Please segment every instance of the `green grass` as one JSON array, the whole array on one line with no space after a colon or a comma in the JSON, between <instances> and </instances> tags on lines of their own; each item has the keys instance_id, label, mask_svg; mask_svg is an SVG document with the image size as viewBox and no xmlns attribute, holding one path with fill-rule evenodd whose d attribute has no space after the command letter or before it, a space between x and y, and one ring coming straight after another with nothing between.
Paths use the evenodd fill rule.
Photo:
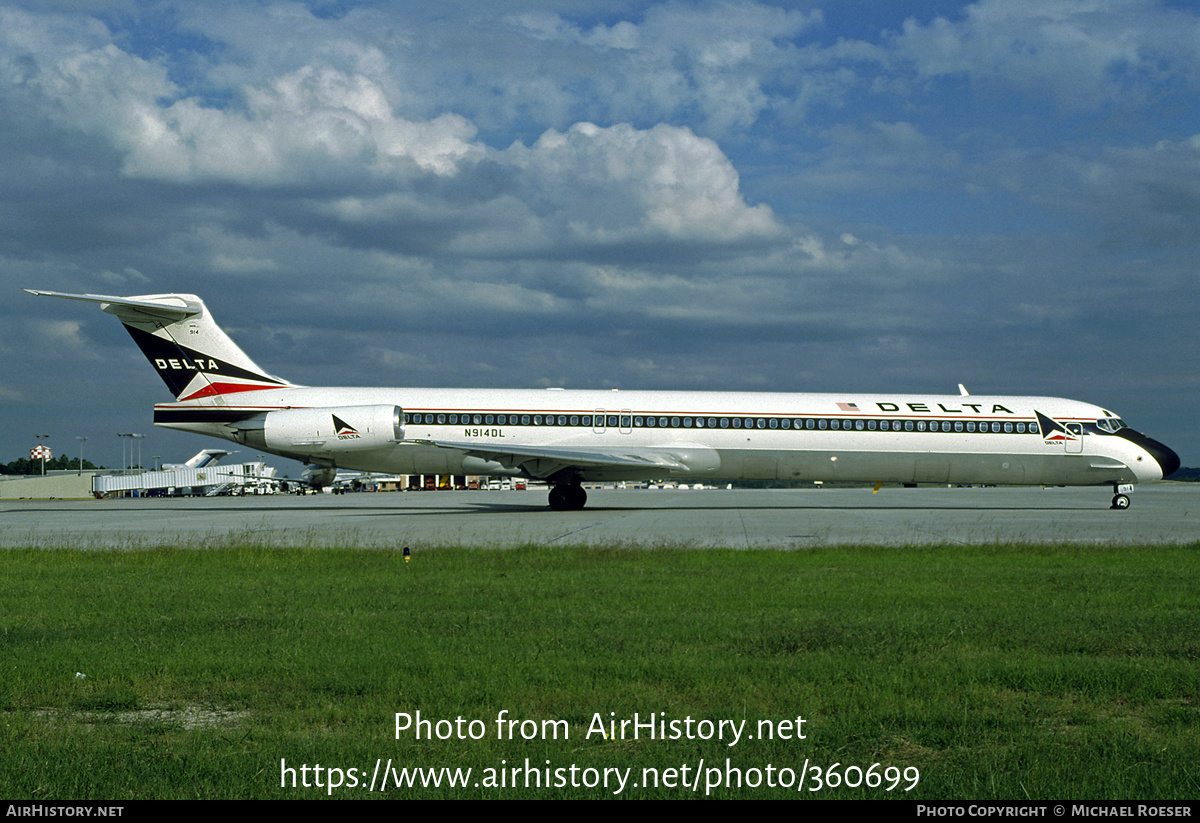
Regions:
<instances>
[{"instance_id":1,"label":"green grass","mask_svg":"<svg viewBox=\"0 0 1200 823\"><path fill-rule=\"evenodd\" d=\"M712 788L717 797L891 797L938 799L1184 799L1200 794L1195 762L1200 740L1200 547L844 547L802 551L528 549L419 551L409 564L390 550L266 548L230 542L218 549L166 548L129 552L18 550L0 552L0 795L40 799L287 798L328 796L328 788L281 786L283 759L302 782L301 766L352 769L364 785L376 766L472 768L471 786L367 791L363 785L337 787L333 797L606 797L613 788L568 785L609 769L630 770L630 782L641 782L643 768L692 781L701 763L724 776L727 761L755 786ZM760 721L804 720L802 740L607 739L587 732L594 720L631 719L745 721L751 735ZM920 773L915 789L825 787L817 792L769 787L767 769L785 782L805 764ZM396 735L396 712L431 720L475 722L481 738L418 739L410 729ZM475 786L490 770L526 762L566 786ZM625 786L624 797L704 797L706 770L692 788ZM540 730L532 739L498 739L496 718L501 711Z\"/></svg>"}]
</instances>

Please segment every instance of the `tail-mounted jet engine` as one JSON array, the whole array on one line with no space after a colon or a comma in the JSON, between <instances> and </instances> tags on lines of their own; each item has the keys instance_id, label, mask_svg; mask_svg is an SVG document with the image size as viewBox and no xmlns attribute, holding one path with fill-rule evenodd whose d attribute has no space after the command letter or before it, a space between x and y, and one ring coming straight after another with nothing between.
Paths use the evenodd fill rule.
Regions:
<instances>
[{"instance_id":1,"label":"tail-mounted jet engine","mask_svg":"<svg viewBox=\"0 0 1200 823\"><path fill-rule=\"evenodd\" d=\"M404 435L403 414L401 407L392 405L369 405L287 409L272 411L234 424L236 440L248 446L274 452L310 455L345 453L383 448L402 440Z\"/></svg>"}]
</instances>

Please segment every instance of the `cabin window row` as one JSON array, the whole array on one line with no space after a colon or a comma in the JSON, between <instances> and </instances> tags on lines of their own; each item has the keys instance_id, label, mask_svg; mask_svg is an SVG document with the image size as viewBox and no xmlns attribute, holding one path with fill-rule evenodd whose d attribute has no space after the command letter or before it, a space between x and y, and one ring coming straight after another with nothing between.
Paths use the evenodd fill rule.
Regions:
<instances>
[{"instance_id":1,"label":"cabin window row","mask_svg":"<svg viewBox=\"0 0 1200 823\"><path fill-rule=\"evenodd\" d=\"M1039 433L1036 423L1006 420L1002 421L923 420L816 418L665 416L621 415L483 414L459 413L405 413L405 422L418 425L525 426L635 428L688 428L816 430L915 432L996 433L1034 434Z\"/></svg>"}]
</instances>

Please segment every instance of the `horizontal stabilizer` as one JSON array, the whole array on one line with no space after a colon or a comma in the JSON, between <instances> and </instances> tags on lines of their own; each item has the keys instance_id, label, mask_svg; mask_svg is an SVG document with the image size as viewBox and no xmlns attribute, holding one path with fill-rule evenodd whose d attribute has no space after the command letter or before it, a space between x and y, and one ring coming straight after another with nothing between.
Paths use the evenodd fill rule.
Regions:
<instances>
[{"instance_id":1,"label":"horizontal stabilizer","mask_svg":"<svg viewBox=\"0 0 1200 823\"><path fill-rule=\"evenodd\" d=\"M191 304L180 296L165 296L160 300L156 300L87 294L75 294L29 289L23 289L34 296L47 296L99 303L103 311L124 318L135 319L139 318L156 319L175 322L200 314L203 310L203 306Z\"/></svg>"}]
</instances>

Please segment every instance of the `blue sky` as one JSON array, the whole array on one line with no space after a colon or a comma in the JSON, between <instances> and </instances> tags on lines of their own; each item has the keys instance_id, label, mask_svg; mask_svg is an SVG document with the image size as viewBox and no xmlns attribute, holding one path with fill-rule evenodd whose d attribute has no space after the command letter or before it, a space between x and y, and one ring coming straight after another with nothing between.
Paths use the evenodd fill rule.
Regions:
<instances>
[{"instance_id":1,"label":"blue sky","mask_svg":"<svg viewBox=\"0 0 1200 823\"><path fill-rule=\"evenodd\" d=\"M145 431L149 453L180 460L207 444L204 439L152 429L150 405L170 398L116 321L90 306L28 297L20 287L113 294L196 292L263 368L304 384L911 392L1045 394L1097 402L1179 451L1186 465L1200 465L1194 410L1200 397L1196 257L1200 210L1200 16L1189 4L1136 0L981 0L977 2L379 2L83 2L0 2L0 271L8 298L0 302L0 460L24 455L39 432L73 455L83 435L88 458L120 464L119 431Z\"/></svg>"}]
</instances>

